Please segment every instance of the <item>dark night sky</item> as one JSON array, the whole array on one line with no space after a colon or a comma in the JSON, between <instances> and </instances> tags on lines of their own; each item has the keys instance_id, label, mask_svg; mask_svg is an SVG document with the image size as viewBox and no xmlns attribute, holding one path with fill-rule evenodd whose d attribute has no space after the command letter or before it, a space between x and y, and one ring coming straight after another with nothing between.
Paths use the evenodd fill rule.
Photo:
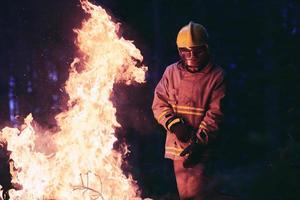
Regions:
<instances>
[{"instance_id":1,"label":"dark night sky","mask_svg":"<svg viewBox=\"0 0 300 200\"><path fill-rule=\"evenodd\" d=\"M150 109L154 87L160 78L165 67L178 59L175 40L178 29L192 20L201 23L208 29L211 48L215 62L224 68L228 75L228 93L223 141L220 147L219 156L214 165L215 172L221 183L220 190L239 199L300 199L300 194L296 191L300 165L299 108L299 62L297 58L299 51L300 6L298 0L260 1L217 0L219 1L193 0L180 1L176 0L151 0L147 1L129 0L93 1L103 6L112 14L114 20L122 23L123 34L127 39L134 40L136 45L143 52L145 65L150 66L146 85L129 87L122 85L115 86L115 102L118 109L118 119L123 126L119 137L131 145L132 154L128 158L131 167L126 167L136 178L143 191L143 195L157 199L166 199L168 195L174 195L176 191L170 163L163 159L164 132L154 120ZM60 89L68 76L68 66L76 54L74 42L75 35L72 29L79 26L84 15L77 0L49 1L31 0L25 1L3 1L0 9L0 127L11 124L9 109L9 98L16 100L18 109L13 115L25 116L31 112L41 125L50 127L55 126L53 118L63 107L66 98ZM131 98L136 93L140 94L140 98ZM122 98L130 100L122 103ZM20 123L17 119L14 123Z\"/></svg>"}]
</instances>

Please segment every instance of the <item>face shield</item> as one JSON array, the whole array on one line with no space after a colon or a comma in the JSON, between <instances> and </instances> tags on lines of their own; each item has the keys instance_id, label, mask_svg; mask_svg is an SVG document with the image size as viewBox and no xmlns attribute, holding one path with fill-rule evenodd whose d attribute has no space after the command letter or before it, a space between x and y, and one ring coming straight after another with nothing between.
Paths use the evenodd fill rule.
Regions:
<instances>
[{"instance_id":1,"label":"face shield","mask_svg":"<svg viewBox=\"0 0 300 200\"><path fill-rule=\"evenodd\" d=\"M200 45L202 46L188 47L182 47L178 48L179 54L181 58L185 64L187 66L190 68L200 69L204 67L208 64L209 60L209 55L208 46L206 45Z\"/></svg>"}]
</instances>

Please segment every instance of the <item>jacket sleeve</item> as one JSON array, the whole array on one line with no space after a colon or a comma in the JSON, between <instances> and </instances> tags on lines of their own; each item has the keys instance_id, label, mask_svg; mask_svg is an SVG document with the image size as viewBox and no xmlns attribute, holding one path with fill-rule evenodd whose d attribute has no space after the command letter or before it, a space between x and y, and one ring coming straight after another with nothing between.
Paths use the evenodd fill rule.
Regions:
<instances>
[{"instance_id":1,"label":"jacket sleeve","mask_svg":"<svg viewBox=\"0 0 300 200\"><path fill-rule=\"evenodd\" d=\"M168 102L169 96L168 89L170 76L169 75L168 69L166 69L161 79L155 89L154 94L154 98L152 106L153 113L155 118L158 122L158 123L162 125L165 129L170 130L170 128L173 124L178 123L178 118L176 118L171 105Z\"/></svg>"},{"instance_id":2,"label":"jacket sleeve","mask_svg":"<svg viewBox=\"0 0 300 200\"><path fill-rule=\"evenodd\" d=\"M211 135L210 133L213 133L219 130L219 127L223 117L222 105L224 101L226 85L225 84L225 75L223 71L217 77L214 86L213 85L210 101L208 107L208 109L201 123L200 124L200 129L208 136L207 140Z\"/></svg>"}]
</instances>

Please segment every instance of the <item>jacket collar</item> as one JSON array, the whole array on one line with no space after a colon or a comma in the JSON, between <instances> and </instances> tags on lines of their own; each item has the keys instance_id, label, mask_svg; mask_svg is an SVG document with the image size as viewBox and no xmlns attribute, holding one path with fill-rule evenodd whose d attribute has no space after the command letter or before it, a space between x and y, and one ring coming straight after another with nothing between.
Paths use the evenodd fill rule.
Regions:
<instances>
[{"instance_id":1,"label":"jacket collar","mask_svg":"<svg viewBox=\"0 0 300 200\"><path fill-rule=\"evenodd\" d=\"M212 62L211 61L199 72L201 73L205 73L205 74L209 73L213 66Z\"/></svg>"},{"instance_id":2,"label":"jacket collar","mask_svg":"<svg viewBox=\"0 0 300 200\"><path fill-rule=\"evenodd\" d=\"M197 73L203 73L205 74L209 73L213 66L213 63L210 61L205 67L198 72L194 72ZM177 65L178 65L180 69L187 71L188 71L185 67L183 62L182 61L178 61Z\"/></svg>"}]
</instances>

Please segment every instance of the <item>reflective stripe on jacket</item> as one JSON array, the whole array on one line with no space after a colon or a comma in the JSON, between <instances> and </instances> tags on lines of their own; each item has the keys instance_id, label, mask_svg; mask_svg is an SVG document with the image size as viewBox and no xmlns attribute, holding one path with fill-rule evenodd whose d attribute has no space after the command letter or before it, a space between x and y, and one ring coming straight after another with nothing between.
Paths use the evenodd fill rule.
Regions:
<instances>
[{"instance_id":1,"label":"reflective stripe on jacket","mask_svg":"<svg viewBox=\"0 0 300 200\"><path fill-rule=\"evenodd\" d=\"M155 89L154 98L152 106L154 116L159 123L166 128L167 132L167 135L165 147L165 157L175 160L182 159L179 155L182 150L189 144L187 143L183 143L177 140L176 136L168 130L166 123L169 119L175 116L182 117L187 122L196 130L200 128L207 134L209 138L213 138L215 133L219 128L220 122L222 118L223 114L221 110L221 103L225 95L224 72L222 68L211 63L198 72L192 73L186 70L181 62L177 62L167 67L161 79Z\"/></svg>"}]
</instances>

